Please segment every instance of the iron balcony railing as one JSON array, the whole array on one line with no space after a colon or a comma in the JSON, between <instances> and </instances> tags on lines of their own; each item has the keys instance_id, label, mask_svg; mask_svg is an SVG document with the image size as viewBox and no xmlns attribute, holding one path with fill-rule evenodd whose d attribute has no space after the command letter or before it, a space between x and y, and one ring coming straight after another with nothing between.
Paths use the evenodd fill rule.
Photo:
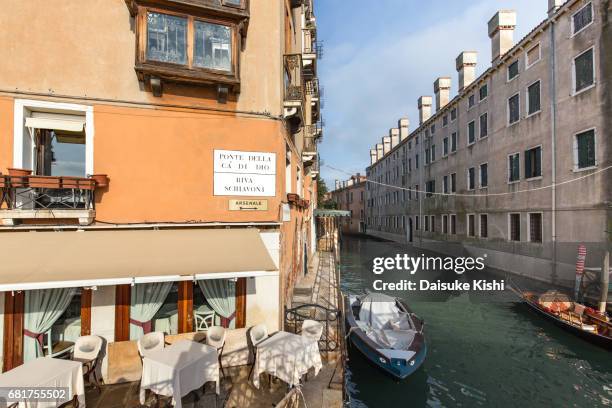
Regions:
<instances>
[{"instance_id":1,"label":"iron balcony railing","mask_svg":"<svg viewBox=\"0 0 612 408\"><path fill-rule=\"evenodd\" d=\"M26 176L12 176L0 175L0 209L16 210L23 209L94 209L95 203L94 194L96 186L96 181L90 178L68 177Z\"/></svg>"},{"instance_id":2,"label":"iron balcony railing","mask_svg":"<svg viewBox=\"0 0 612 408\"><path fill-rule=\"evenodd\" d=\"M317 152L317 138L312 136L306 136L305 135L304 140L303 152L309 152L307 153Z\"/></svg>"},{"instance_id":3,"label":"iron balcony railing","mask_svg":"<svg viewBox=\"0 0 612 408\"><path fill-rule=\"evenodd\" d=\"M304 97L304 84L302 80L302 58L300 54L288 54L284 55L285 77L285 101L303 101Z\"/></svg>"},{"instance_id":4,"label":"iron balcony railing","mask_svg":"<svg viewBox=\"0 0 612 408\"><path fill-rule=\"evenodd\" d=\"M314 123L316 124L306 125L305 128L305 133L306 137L316 138L315 139L320 137L322 133L322 129L319 124L320 123Z\"/></svg>"},{"instance_id":5,"label":"iron balcony railing","mask_svg":"<svg viewBox=\"0 0 612 408\"><path fill-rule=\"evenodd\" d=\"M306 90L307 94L308 94L315 98L319 98L321 95L321 89L319 85L319 79L317 78L312 78L311 80L307 81L306 86Z\"/></svg>"}]
</instances>

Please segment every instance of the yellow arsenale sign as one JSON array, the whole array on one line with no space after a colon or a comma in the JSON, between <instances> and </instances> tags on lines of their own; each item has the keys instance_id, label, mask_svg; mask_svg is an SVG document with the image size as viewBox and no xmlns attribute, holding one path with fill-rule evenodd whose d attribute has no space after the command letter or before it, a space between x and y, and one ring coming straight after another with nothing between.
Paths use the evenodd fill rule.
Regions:
<instances>
[{"instance_id":1,"label":"yellow arsenale sign","mask_svg":"<svg viewBox=\"0 0 612 408\"><path fill-rule=\"evenodd\" d=\"M229 211L264 211L268 210L268 200L229 200Z\"/></svg>"}]
</instances>

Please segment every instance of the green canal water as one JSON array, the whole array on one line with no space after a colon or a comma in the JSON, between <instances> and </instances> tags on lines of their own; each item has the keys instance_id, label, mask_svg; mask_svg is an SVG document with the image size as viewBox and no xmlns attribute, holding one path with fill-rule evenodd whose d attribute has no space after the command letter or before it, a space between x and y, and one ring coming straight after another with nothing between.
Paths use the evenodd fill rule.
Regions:
<instances>
[{"instance_id":1,"label":"green canal water","mask_svg":"<svg viewBox=\"0 0 612 408\"><path fill-rule=\"evenodd\" d=\"M349 361L347 371L347 382L352 407L612 407L612 354L568 333L536 315L509 295L479 296L470 293L446 292L430 296L405 292L387 292L392 295L405 298L415 313L425 320L425 330L429 352L426 361L419 371L405 381L397 382L376 369L355 349L349 345ZM342 246L341 270L342 288L345 293L362 293L367 289L371 290L373 280L379 278L372 274L372 258L383 256L394 256L398 253L417 256L423 253L398 244L363 238L345 237ZM383 274L385 281L393 281L405 277L405 272L394 272ZM522 280L520 285L534 290L542 284ZM488 277L491 273L486 271L476 278Z\"/></svg>"}]
</instances>

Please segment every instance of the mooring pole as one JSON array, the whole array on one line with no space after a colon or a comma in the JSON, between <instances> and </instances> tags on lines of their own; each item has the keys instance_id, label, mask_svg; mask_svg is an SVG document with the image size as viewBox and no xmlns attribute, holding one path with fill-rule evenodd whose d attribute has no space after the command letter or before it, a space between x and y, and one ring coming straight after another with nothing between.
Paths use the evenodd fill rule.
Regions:
<instances>
[{"instance_id":1,"label":"mooring pole","mask_svg":"<svg viewBox=\"0 0 612 408\"><path fill-rule=\"evenodd\" d=\"M610 253L606 250L603 260L601 276L601 292L599 308L600 313L604 314L606 312L608 291L609 289L609 259Z\"/></svg>"}]
</instances>

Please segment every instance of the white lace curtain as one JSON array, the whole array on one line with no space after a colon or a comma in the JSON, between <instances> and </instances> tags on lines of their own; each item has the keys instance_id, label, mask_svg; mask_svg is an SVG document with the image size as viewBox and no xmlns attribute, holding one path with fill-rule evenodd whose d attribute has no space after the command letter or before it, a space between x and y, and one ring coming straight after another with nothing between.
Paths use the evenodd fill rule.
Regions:
<instances>
[{"instance_id":1,"label":"white lace curtain","mask_svg":"<svg viewBox=\"0 0 612 408\"><path fill-rule=\"evenodd\" d=\"M235 314L236 310L235 301L235 281L228 279L208 279L206 280L198 280L198 284L202 291L206 300L217 314L221 317L221 325L224 327L235 327Z\"/></svg>"}]
</instances>

